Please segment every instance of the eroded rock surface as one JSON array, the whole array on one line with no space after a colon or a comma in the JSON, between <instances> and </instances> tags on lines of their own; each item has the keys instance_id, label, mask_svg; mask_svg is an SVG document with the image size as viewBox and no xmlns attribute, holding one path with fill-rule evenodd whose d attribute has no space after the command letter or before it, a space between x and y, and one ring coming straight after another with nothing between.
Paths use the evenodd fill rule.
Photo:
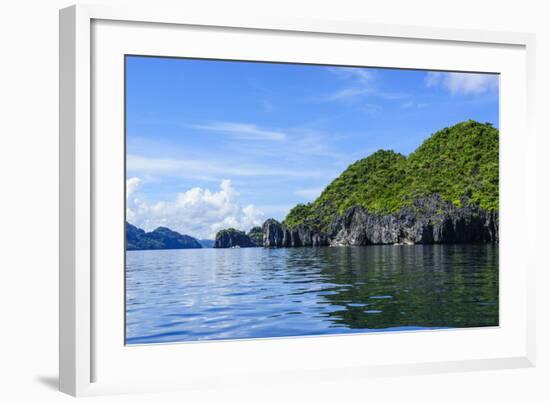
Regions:
<instances>
[{"instance_id":1,"label":"eroded rock surface","mask_svg":"<svg viewBox=\"0 0 550 401\"><path fill-rule=\"evenodd\" d=\"M464 201L459 207L451 202L442 200L437 194L432 196L415 200L412 205L404 207L396 213L385 215L372 214L360 206L353 207L334 219L328 232L322 232L303 225L288 227L273 219L267 220L263 226L263 246L268 247L331 246L355 246L385 244L434 244L439 243L498 242L498 232L499 228L498 213L485 211Z\"/></svg>"}]
</instances>

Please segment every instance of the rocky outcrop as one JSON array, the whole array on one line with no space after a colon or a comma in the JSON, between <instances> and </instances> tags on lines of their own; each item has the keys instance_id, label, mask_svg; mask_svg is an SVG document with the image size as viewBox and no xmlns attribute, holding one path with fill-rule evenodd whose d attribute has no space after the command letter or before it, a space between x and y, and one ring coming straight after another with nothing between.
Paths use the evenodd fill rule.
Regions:
<instances>
[{"instance_id":1,"label":"rocky outcrop","mask_svg":"<svg viewBox=\"0 0 550 401\"><path fill-rule=\"evenodd\" d=\"M247 235L252 242L257 246L259 247L263 246L263 228L259 226L255 226L257 227L254 227L249 231Z\"/></svg>"},{"instance_id":2,"label":"rocky outcrop","mask_svg":"<svg viewBox=\"0 0 550 401\"><path fill-rule=\"evenodd\" d=\"M254 247L258 246L249 237L244 231L241 231L231 228L219 231L216 235L213 247L216 248L233 248L238 247L242 248L247 247Z\"/></svg>"},{"instance_id":3,"label":"rocky outcrop","mask_svg":"<svg viewBox=\"0 0 550 401\"><path fill-rule=\"evenodd\" d=\"M410 205L395 213L386 215L372 214L360 206L353 207L334 219L327 233L320 232L303 225L290 228L272 219L268 220L264 223L264 247L327 246L355 246L385 244L421 244L483 242L498 242L498 212L485 211L474 205L468 204L465 199L460 206L443 200L437 194L430 197L417 199Z\"/></svg>"}]
</instances>

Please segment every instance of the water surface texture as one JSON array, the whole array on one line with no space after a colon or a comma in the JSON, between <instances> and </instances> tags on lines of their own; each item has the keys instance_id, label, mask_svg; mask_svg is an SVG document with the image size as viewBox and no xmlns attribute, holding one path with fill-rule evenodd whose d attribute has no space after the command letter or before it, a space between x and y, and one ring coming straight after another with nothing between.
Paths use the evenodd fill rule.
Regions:
<instances>
[{"instance_id":1,"label":"water surface texture","mask_svg":"<svg viewBox=\"0 0 550 401\"><path fill-rule=\"evenodd\" d=\"M126 281L126 338L128 344L133 344L350 333L396 330L498 326L498 245L416 245L412 246L381 246L338 248L282 248L198 249L135 251L127 252Z\"/></svg>"}]
</instances>

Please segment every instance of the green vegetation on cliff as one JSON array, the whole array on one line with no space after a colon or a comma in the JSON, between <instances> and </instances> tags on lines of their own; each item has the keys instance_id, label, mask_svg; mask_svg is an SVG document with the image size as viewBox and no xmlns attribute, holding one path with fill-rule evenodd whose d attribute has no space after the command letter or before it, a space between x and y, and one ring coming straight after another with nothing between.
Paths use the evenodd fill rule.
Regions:
<instances>
[{"instance_id":1,"label":"green vegetation on cliff","mask_svg":"<svg viewBox=\"0 0 550 401\"><path fill-rule=\"evenodd\" d=\"M353 206L361 205L372 213L387 214L395 212L406 205L410 205L414 199L437 193L444 199L459 205L463 201L478 204L482 209L490 211L498 210L499 196L499 131L490 124L483 124L470 120L438 131L407 157L390 150L380 150L371 155L352 164L337 178L329 184L316 200L306 205L300 203L290 211L285 220L285 224L291 227L304 223L322 230L328 226L336 216Z\"/></svg>"}]
</instances>

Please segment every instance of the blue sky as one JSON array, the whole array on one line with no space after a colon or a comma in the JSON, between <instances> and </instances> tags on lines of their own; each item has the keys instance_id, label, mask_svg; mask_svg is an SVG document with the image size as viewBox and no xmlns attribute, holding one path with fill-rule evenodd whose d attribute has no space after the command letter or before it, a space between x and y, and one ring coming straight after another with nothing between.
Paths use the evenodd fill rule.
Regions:
<instances>
[{"instance_id":1,"label":"blue sky","mask_svg":"<svg viewBox=\"0 0 550 401\"><path fill-rule=\"evenodd\" d=\"M129 56L126 61L127 220L147 230L161 225L200 238L212 238L217 230L231 226L246 230L270 217L282 220L292 206L314 200L324 188L350 164L380 149L392 149L407 155L435 131L467 119L489 122L498 127L498 75L404 70L165 58Z\"/></svg>"}]
</instances>

